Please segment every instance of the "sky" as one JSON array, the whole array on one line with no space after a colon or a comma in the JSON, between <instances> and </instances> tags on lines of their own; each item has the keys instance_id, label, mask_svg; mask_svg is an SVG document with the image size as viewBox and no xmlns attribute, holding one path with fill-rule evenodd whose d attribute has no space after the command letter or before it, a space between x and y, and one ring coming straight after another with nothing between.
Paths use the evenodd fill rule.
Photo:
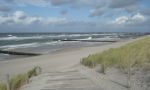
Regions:
<instances>
[{"instance_id":1,"label":"sky","mask_svg":"<svg viewBox=\"0 0 150 90\"><path fill-rule=\"evenodd\" d=\"M0 0L0 32L150 32L150 0Z\"/></svg>"}]
</instances>

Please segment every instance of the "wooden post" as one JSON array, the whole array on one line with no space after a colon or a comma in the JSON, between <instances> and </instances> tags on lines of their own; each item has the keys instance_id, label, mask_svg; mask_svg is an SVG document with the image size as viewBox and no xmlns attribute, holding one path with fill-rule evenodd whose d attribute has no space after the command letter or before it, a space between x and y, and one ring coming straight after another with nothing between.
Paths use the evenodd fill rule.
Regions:
<instances>
[{"instance_id":1,"label":"wooden post","mask_svg":"<svg viewBox=\"0 0 150 90\"><path fill-rule=\"evenodd\" d=\"M10 83L10 77L8 73L6 76L7 81L6 82L7 86L7 90L11 90Z\"/></svg>"},{"instance_id":2,"label":"wooden post","mask_svg":"<svg viewBox=\"0 0 150 90\"><path fill-rule=\"evenodd\" d=\"M37 75L41 74L41 68L39 67L37 67L36 70Z\"/></svg>"},{"instance_id":3,"label":"wooden post","mask_svg":"<svg viewBox=\"0 0 150 90\"><path fill-rule=\"evenodd\" d=\"M40 66L39 68L39 74L43 73L42 72L42 68Z\"/></svg>"},{"instance_id":4,"label":"wooden post","mask_svg":"<svg viewBox=\"0 0 150 90\"><path fill-rule=\"evenodd\" d=\"M127 82L128 80L128 86L129 90L132 90L131 87L132 89L131 84L131 64L129 62L128 65L129 63L128 68L128 75L127 80L128 78Z\"/></svg>"},{"instance_id":5,"label":"wooden post","mask_svg":"<svg viewBox=\"0 0 150 90\"><path fill-rule=\"evenodd\" d=\"M104 73L105 75L105 68L106 70L105 66L105 62L104 60L101 66L103 67L101 67L103 75Z\"/></svg>"},{"instance_id":6,"label":"wooden post","mask_svg":"<svg viewBox=\"0 0 150 90\"><path fill-rule=\"evenodd\" d=\"M30 76L26 75L26 81L27 85L29 82L29 77Z\"/></svg>"}]
</instances>

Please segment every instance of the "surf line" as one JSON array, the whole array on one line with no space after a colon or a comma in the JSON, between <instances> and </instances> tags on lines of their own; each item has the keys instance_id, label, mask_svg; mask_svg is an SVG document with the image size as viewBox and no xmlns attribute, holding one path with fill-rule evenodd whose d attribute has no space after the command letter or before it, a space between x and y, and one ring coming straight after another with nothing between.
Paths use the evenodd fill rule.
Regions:
<instances>
[{"instance_id":1,"label":"surf line","mask_svg":"<svg viewBox=\"0 0 150 90\"><path fill-rule=\"evenodd\" d=\"M118 42L114 40L84 40L72 39L60 39L62 40L58 39L51 39L54 41L74 41L87 42Z\"/></svg>"}]
</instances>

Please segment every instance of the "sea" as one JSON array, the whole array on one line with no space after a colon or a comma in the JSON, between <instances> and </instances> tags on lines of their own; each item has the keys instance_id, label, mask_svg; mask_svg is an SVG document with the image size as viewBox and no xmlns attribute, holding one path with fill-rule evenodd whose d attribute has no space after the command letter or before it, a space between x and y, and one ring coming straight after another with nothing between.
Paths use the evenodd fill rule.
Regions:
<instances>
[{"instance_id":1,"label":"sea","mask_svg":"<svg viewBox=\"0 0 150 90\"><path fill-rule=\"evenodd\" d=\"M133 38L137 38L137 37L145 35L144 33L114 33L116 32L110 33L103 32L99 33L0 33L0 50L12 51L23 52L33 53L44 54L50 53L65 49L78 48L82 47L86 47L96 45L105 44L108 42L80 42L83 40L119 40ZM0 61L8 60L12 60L12 59L25 57L27 56L19 55L12 55L0 53ZM66 41L68 40L82 40L80 41Z\"/></svg>"}]
</instances>

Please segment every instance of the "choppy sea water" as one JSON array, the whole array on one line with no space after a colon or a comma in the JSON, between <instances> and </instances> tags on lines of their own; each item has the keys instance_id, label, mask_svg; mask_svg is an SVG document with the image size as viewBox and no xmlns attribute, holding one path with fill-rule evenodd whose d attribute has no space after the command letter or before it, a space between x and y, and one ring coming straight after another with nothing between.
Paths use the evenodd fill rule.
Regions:
<instances>
[{"instance_id":1,"label":"choppy sea water","mask_svg":"<svg viewBox=\"0 0 150 90\"><path fill-rule=\"evenodd\" d=\"M143 33L0 33L0 50L4 50L21 51L26 52L39 53L43 54L51 52L62 49L67 48L73 48L80 47L89 46L97 44L103 44L101 43L87 42L69 41L61 41L62 39L65 40L69 39L80 40L115 40L129 38L133 38L144 35ZM0 54L0 60L7 60L18 57L22 57L20 56L16 56L10 55Z\"/></svg>"}]
</instances>

